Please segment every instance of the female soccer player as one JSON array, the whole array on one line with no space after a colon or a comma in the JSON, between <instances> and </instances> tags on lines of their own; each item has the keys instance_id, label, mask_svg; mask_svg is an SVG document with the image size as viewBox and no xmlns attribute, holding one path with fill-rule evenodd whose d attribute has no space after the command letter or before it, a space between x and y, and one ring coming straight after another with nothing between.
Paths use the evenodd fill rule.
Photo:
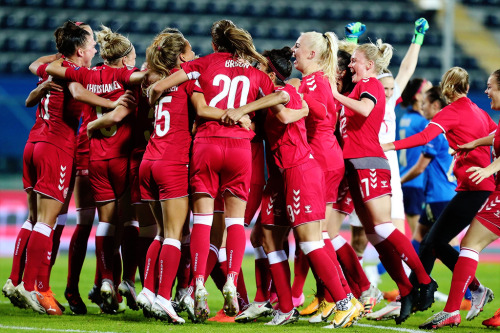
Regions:
<instances>
[{"instance_id":1,"label":"female soccer player","mask_svg":"<svg viewBox=\"0 0 500 333\"><path fill-rule=\"evenodd\" d=\"M500 220L498 216L498 210L494 208L499 200L500 190L500 181L497 177L495 184L495 189L489 196L472 221L468 230L461 243L461 249L454 270L448 300L443 311L439 312L430 318L419 328L434 329L446 326L457 326L461 323L460 308L460 303L469 284L474 278L479 260L479 253L487 246L500 237ZM469 182L477 185L490 180L493 175L500 170L500 162L497 158L500 154L500 132L497 128L493 142L493 153L495 158L494 162L483 167L467 165L466 173ZM500 69L492 73L488 79L486 93L491 100L491 109L500 111ZM471 320L477 316L485 304L493 299L493 293L488 289L484 294L477 310L471 309L467 315L467 320ZM469 124L471 116L462 120ZM483 325L488 325L489 321L485 321ZM443 80L443 84L450 83Z\"/></svg>"},{"instance_id":2,"label":"female soccer player","mask_svg":"<svg viewBox=\"0 0 500 333\"><path fill-rule=\"evenodd\" d=\"M390 169L385 155L380 147L378 135L385 111L385 96L382 84L376 79L376 75L388 66L392 53L392 47L378 40L376 45L371 43L358 46L352 56L349 66L353 74L353 82L357 83L352 93L348 96L341 95L336 89L332 90L335 97L344 107L341 117L341 125L340 132L343 142L343 151L347 172L347 178L357 213L365 228L368 238L376 248L385 267L391 268L390 274L397 284L401 292L403 306L400 316L396 319L396 323L401 323L408 318L411 311L412 286L405 274L401 261L401 257L417 274L421 290L420 309L425 310L434 302L433 294L438 286L428 275L425 271L409 241L400 231L395 228L390 219L390 196L391 192L390 181Z\"/></svg>"},{"instance_id":3,"label":"female soccer player","mask_svg":"<svg viewBox=\"0 0 500 333\"><path fill-rule=\"evenodd\" d=\"M121 225L117 224L117 209L119 200L123 198L128 182L128 171L129 145L131 134L131 128L130 117L116 125L93 132L93 127L107 110L97 106L93 111L93 120L87 127L88 133L92 133L90 154L89 176L99 215L99 223L96 235L96 251L99 269L102 279L100 291L104 301L104 307L109 312L116 311L118 306L114 285L113 270L115 251L115 229L121 230ZM123 36L112 32L109 28L102 26L102 30L96 33L97 40L101 47L100 56L105 60L105 64L90 70L84 67L74 70L68 70L59 66L58 62L54 62L47 67L47 72L54 76L79 82L99 96L115 100L125 93L125 85L140 84L144 76L144 72L134 72L138 69L128 69L128 66L135 67L135 51L131 42ZM123 112L123 119L129 113Z\"/></svg>"},{"instance_id":4,"label":"female soccer player","mask_svg":"<svg viewBox=\"0 0 500 333\"><path fill-rule=\"evenodd\" d=\"M481 146L468 153L458 153L455 157L454 172L458 185L456 189L457 193L428 232L421 244L419 256L427 272L431 272L437 256L450 270L454 270L459 254L449 243L457 234L470 224L473 218L495 187L493 177L489 177L478 184L472 181L466 171L473 166L486 167L490 161L490 156L488 147ZM457 150L459 145L488 136L496 130L496 126L487 113L475 105L467 96L469 85L469 75L463 68L453 67L444 74L440 85L444 96L450 104L440 111L425 130L409 138L382 145L384 150L401 149L422 145L429 142L440 134L444 132L451 148ZM492 292L480 284L478 279L470 281L469 287L472 293L472 306L466 318L473 318L477 315Z\"/></svg>"},{"instance_id":5,"label":"female soccer player","mask_svg":"<svg viewBox=\"0 0 500 333\"><path fill-rule=\"evenodd\" d=\"M223 290L225 301L224 309L228 315L236 315L239 311L235 286L243 257L245 244L244 217L251 175L251 157L250 140L254 133L236 125L226 126L216 121L203 121L198 126L194 143L190 178L193 197L194 224L191 237L191 254L194 277L196 281L195 300L195 308L197 317L202 320L206 319L209 313L207 301L207 292L204 285L204 280L210 240L210 229L213 221L214 199L220 191L224 194L225 223L227 231L226 250L228 254L228 267L227 280ZM273 91L273 86L268 76L252 67L249 62L256 60L260 62L266 61L255 49L250 35L226 19L214 23L211 30L213 48L215 53L181 65L182 69L156 84L151 91L150 102L154 103L164 91L190 79L198 79L208 105L222 109L234 108L255 100L261 92L265 95Z\"/></svg>"}]
</instances>

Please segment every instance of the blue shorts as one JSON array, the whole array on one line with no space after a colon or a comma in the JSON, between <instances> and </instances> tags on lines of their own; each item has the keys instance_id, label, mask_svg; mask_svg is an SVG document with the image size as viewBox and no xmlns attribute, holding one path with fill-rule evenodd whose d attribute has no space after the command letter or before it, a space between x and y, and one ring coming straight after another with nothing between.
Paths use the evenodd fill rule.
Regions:
<instances>
[{"instance_id":1,"label":"blue shorts","mask_svg":"<svg viewBox=\"0 0 500 333\"><path fill-rule=\"evenodd\" d=\"M402 187L403 196L404 210L407 215L420 215L424 207L425 201L425 197L423 189L414 187Z\"/></svg>"},{"instance_id":2,"label":"blue shorts","mask_svg":"<svg viewBox=\"0 0 500 333\"><path fill-rule=\"evenodd\" d=\"M421 214L421 216L419 220L419 223L426 226L432 226L433 224L439 217L449 203L449 201L445 201L443 202L439 202L429 203L425 204L425 206Z\"/></svg>"}]
</instances>

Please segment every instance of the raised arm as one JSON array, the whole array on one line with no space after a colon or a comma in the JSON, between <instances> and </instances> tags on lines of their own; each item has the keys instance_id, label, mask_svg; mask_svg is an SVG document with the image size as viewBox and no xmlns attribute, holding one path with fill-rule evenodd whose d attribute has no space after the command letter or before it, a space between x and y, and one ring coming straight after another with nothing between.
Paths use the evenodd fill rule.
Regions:
<instances>
[{"instance_id":1,"label":"raised arm","mask_svg":"<svg viewBox=\"0 0 500 333\"><path fill-rule=\"evenodd\" d=\"M59 53L56 54L48 55L40 57L29 65L29 69L32 74L37 75L37 73L38 67L44 64L53 62L61 58L62 55Z\"/></svg>"},{"instance_id":2,"label":"raised arm","mask_svg":"<svg viewBox=\"0 0 500 333\"><path fill-rule=\"evenodd\" d=\"M42 83L36 88L31 91L25 102L26 107L32 107L38 104L45 95L50 91L63 91L63 87L57 84L52 81L52 77L49 77L49 79Z\"/></svg>"},{"instance_id":3,"label":"raised arm","mask_svg":"<svg viewBox=\"0 0 500 333\"><path fill-rule=\"evenodd\" d=\"M424 145L425 145L444 131L438 126L431 123L421 132L407 138L390 143L381 144L384 151L406 149Z\"/></svg>"},{"instance_id":4,"label":"raised arm","mask_svg":"<svg viewBox=\"0 0 500 333\"><path fill-rule=\"evenodd\" d=\"M412 42L404 58L401 63L397 76L395 77L395 81L399 87L401 92L404 90L412 75L413 75L417 65L419 53L422 45L425 34L429 28L428 22L425 18L421 18L415 21L415 25L414 36Z\"/></svg>"},{"instance_id":5,"label":"raised arm","mask_svg":"<svg viewBox=\"0 0 500 333\"><path fill-rule=\"evenodd\" d=\"M150 105L154 105L164 91L172 87L180 84L189 80L187 75L184 70L180 70L165 78L156 82L150 91L149 101Z\"/></svg>"},{"instance_id":6,"label":"raised arm","mask_svg":"<svg viewBox=\"0 0 500 333\"><path fill-rule=\"evenodd\" d=\"M48 74L56 78L63 79L65 79L65 75L67 68L62 66L63 60L64 59L59 59L55 61L54 61L47 66L46 71Z\"/></svg>"},{"instance_id":7,"label":"raised arm","mask_svg":"<svg viewBox=\"0 0 500 333\"><path fill-rule=\"evenodd\" d=\"M421 154L418 161L416 163L408 172L401 177L401 184L405 183L417 177L425 171L425 170L432 160L430 157L427 157L423 154Z\"/></svg>"},{"instance_id":8,"label":"raised arm","mask_svg":"<svg viewBox=\"0 0 500 333\"><path fill-rule=\"evenodd\" d=\"M129 80L131 85L137 85L141 84L144 79L147 75L148 71L137 71L132 73Z\"/></svg>"}]
</instances>

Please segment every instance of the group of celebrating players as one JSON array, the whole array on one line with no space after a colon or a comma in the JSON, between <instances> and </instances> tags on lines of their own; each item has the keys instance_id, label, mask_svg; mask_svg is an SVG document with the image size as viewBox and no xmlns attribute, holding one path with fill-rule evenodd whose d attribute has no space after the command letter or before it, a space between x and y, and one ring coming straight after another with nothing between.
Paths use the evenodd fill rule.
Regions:
<instances>
[{"instance_id":1,"label":"group of celebrating players","mask_svg":"<svg viewBox=\"0 0 500 333\"><path fill-rule=\"evenodd\" d=\"M500 162L491 162L489 145L497 155L500 151L495 124L487 114L468 99L468 73L456 66L446 72L439 87L429 87L427 80L411 81L428 24L424 18L415 22L414 38L395 78L388 69L393 52L392 46L383 42L356 44L367 27L359 22L346 25L346 39L340 41L334 33L305 32L299 36L294 46L257 53L249 33L228 20L215 21L211 29L213 53L196 59L189 42L178 29L167 28L156 36L146 51L146 62L141 70L135 67L136 52L130 40L104 26L96 33L85 23L68 21L54 32L58 54L39 58L29 66L32 73L40 77L39 86L30 93L25 105L38 105L37 116L24 151L23 184L28 196L29 216L19 232L14 248L12 272L2 290L15 306L53 315L61 315L65 308L54 298L49 282L72 193L77 207L77 225L71 240L65 296L73 314L84 314L88 311L79 294L79 279L95 214L99 221L96 233L96 281L88 296L104 313L123 312L125 304L134 311L142 308L144 315L179 324L186 322L178 313L185 310L193 323L208 320L247 322L272 314L273 318L265 325L284 325L299 320L298 307L304 303L303 286L310 266L317 283L317 293L309 312L311 323L331 320L333 328L348 327L364 316L373 319L394 318L399 325L413 313L431 308L438 285L429 275L437 256L453 271L451 291L445 308L419 327L434 328L460 324L459 306L468 287L473 299L467 319L474 319L494 294L474 277L480 251L500 236L500 220L496 208L500 188L491 175L500 169ZM427 233L416 251L405 234L402 184L424 171L414 168L401 179L395 151L428 144L422 153L423 163L437 174L425 182ZM383 295L368 279L352 246L339 234L340 224L355 210L359 227L355 239L363 244L361 233L375 246L383 265L399 288L398 307L372 312ZM395 142L396 122L394 108L407 87L413 89L410 98L431 121L424 130L415 135ZM245 229L261 207L250 238L255 254L256 295L252 303L248 298L241 269L245 246ZM205 282L211 276L224 297L224 308L210 319ZM500 69L489 76L487 92L493 109L500 110ZM288 259L288 234L292 229L296 244L293 287ZM459 253L449 245L450 240L470 224ZM91 68L98 42L103 63ZM135 277L138 267L143 289L136 297ZM289 79L293 66L302 73L302 79ZM498 313L484 325L499 326ZM449 188L456 186L457 194L443 198ZM449 147L455 152L452 176ZM193 226L190 231L190 210L193 215ZM177 279L175 297L171 292Z\"/></svg>"}]
</instances>

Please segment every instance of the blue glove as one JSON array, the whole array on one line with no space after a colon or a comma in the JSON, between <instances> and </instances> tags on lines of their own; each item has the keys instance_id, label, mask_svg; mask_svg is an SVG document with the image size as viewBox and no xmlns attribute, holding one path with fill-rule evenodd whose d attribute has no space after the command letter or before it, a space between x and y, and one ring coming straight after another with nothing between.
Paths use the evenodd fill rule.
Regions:
<instances>
[{"instance_id":1,"label":"blue glove","mask_svg":"<svg viewBox=\"0 0 500 333\"><path fill-rule=\"evenodd\" d=\"M366 30L366 25L361 23L362 22L354 22L347 24L345 27L345 32L346 40L357 44L358 40L358 39Z\"/></svg>"},{"instance_id":2,"label":"blue glove","mask_svg":"<svg viewBox=\"0 0 500 333\"><path fill-rule=\"evenodd\" d=\"M415 23L414 38L413 36L412 43L416 44L421 45L423 44L424 36L428 29L429 29L429 25L426 19L424 18L419 18Z\"/></svg>"}]
</instances>

